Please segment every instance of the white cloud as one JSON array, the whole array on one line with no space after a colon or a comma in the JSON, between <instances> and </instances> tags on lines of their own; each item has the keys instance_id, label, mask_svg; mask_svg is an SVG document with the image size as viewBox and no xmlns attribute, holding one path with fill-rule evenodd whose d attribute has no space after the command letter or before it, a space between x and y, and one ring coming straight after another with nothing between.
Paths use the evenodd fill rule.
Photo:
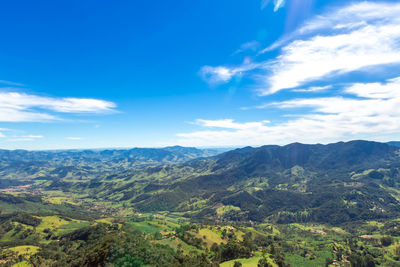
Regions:
<instances>
[{"instance_id":1,"label":"white cloud","mask_svg":"<svg viewBox=\"0 0 400 267\"><path fill-rule=\"evenodd\" d=\"M325 86L317 86L305 88L299 89L294 89L291 91L296 92L302 92L306 93L311 92L319 92L326 91L332 88L332 85L329 85Z\"/></svg>"},{"instance_id":2,"label":"white cloud","mask_svg":"<svg viewBox=\"0 0 400 267\"><path fill-rule=\"evenodd\" d=\"M7 139L7 141L12 142L30 142L36 140L32 138L24 138L20 137L22 138L15 138Z\"/></svg>"},{"instance_id":3,"label":"white cloud","mask_svg":"<svg viewBox=\"0 0 400 267\"><path fill-rule=\"evenodd\" d=\"M18 109L8 108L4 108L0 106L0 121L3 122L33 122L48 121L59 120L59 118L55 116L49 114L37 112L29 111L23 111Z\"/></svg>"},{"instance_id":4,"label":"white cloud","mask_svg":"<svg viewBox=\"0 0 400 267\"><path fill-rule=\"evenodd\" d=\"M229 82L234 76L239 76L243 73L250 70L257 68L258 64L248 63L246 63L241 66L237 67L228 67L220 66L216 67L208 66L204 66L200 71L200 73L203 79L211 84L217 84Z\"/></svg>"},{"instance_id":5,"label":"white cloud","mask_svg":"<svg viewBox=\"0 0 400 267\"><path fill-rule=\"evenodd\" d=\"M57 116L48 112L49 111L61 113L108 113L113 111L116 106L114 103L107 101L97 99L85 98L62 98L46 97L16 92L0 92L0 121L7 122L14 122L47 121L59 120L60 118Z\"/></svg>"},{"instance_id":6,"label":"white cloud","mask_svg":"<svg viewBox=\"0 0 400 267\"><path fill-rule=\"evenodd\" d=\"M274 49L281 48L279 55L273 59L267 60L249 65L245 64L233 67L221 66L213 67L205 66L211 80L215 80L220 83L228 82L236 75L243 75L249 72L258 71L259 91L261 95L273 94L281 90L294 88L305 85L310 82L322 80L329 76L336 76L358 70L365 70L369 67L396 64L400 64L400 3L378 2L359 2L327 12L310 20L302 27L291 35L285 37L259 53L265 53ZM276 6L281 6L284 1L275 1ZM260 70L265 74L259 74Z\"/></svg>"},{"instance_id":7,"label":"white cloud","mask_svg":"<svg viewBox=\"0 0 400 267\"><path fill-rule=\"evenodd\" d=\"M396 98L400 98L400 77L391 79L386 83L357 83L353 85L345 90L346 93L353 94L359 97L367 98L384 99Z\"/></svg>"},{"instance_id":8,"label":"white cloud","mask_svg":"<svg viewBox=\"0 0 400 267\"><path fill-rule=\"evenodd\" d=\"M256 122L240 123L235 122L231 119L217 120L207 120L200 119L196 120L195 124L205 127L220 128L232 129L237 130L243 130L251 128L254 129L262 129L264 124L269 123L269 121Z\"/></svg>"},{"instance_id":9,"label":"white cloud","mask_svg":"<svg viewBox=\"0 0 400 267\"><path fill-rule=\"evenodd\" d=\"M0 128L0 138L4 138L7 136L2 133L3 132L9 132L13 130L6 128Z\"/></svg>"},{"instance_id":10,"label":"white cloud","mask_svg":"<svg viewBox=\"0 0 400 267\"><path fill-rule=\"evenodd\" d=\"M12 142L28 142L35 141L35 140L44 138L44 136L42 135L35 135L29 134L31 135L25 135L19 136L15 135L11 136L7 139L7 141Z\"/></svg>"},{"instance_id":11,"label":"white cloud","mask_svg":"<svg viewBox=\"0 0 400 267\"><path fill-rule=\"evenodd\" d=\"M67 140L78 141L83 139L80 137L68 137L66 138Z\"/></svg>"},{"instance_id":12,"label":"white cloud","mask_svg":"<svg viewBox=\"0 0 400 267\"><path fill-rule=\"evenodd\" d=\"M266 76L265 85L269 87L261 92L267 94L275 93L283 89L298 87L306 82L318 80L329 75L346 73L364 68L370 66L394 63L400 63L400 24L395 23L383 25L369 25L353 31L346 33L325 36L317 35L307 40L297 40L282 48L282 53L270 67L271 75Z\"/></svg>"},{"instance_id":13,"label":"white cloud","mask_svg":"<svg viewBox=\"0 0 400 267\"><path fill-rule=\"evenodd\" d=\"M250 50L253 51L257 51L261 44L257 41L249 41L251 42L247 42L241 45L240 48L233 53L234 55L237 54Z\"/></svg>"},{"instance_id":14,"label":"white cloud","mask_svg":"<svg viewBox=\"0 0 400 267\"><path fill-rule=\"evenodd\" d=\"M265 53L270 50L280 48L277 57L260 62L230 67L207 67L211 70L222 70L218 82L228 82L237 75L257 75L257 84L260 89L260 95L270 95L286 89L299 93L322 92L329 96L323 97L307 94L306 98L288 99L273 103L269 102L256 108L277 112L282 115L270 121L238 122L232 119L212 120L199 119L194 122L201 128L193 132L179 133L177 143L183 145L210 146L235 146L274 144L286 144L292 142L314 143L318 142L325 143L341 140L362 139L379 140L400 139L400 77L383 81L377 78L377 82L366 82L358 80L356 74L352 77L354 84L327 84L328 78L332 78L331 81L340 80L340 75L358 71L374 74L371 70L378 66L387 73L396 73L399 77L400 51L400 3L386 2L359 2L329 11L306 22L304 26L291 35L285 37L259 53ZM309 86L322 83L327 85L322 86ZM294 94L286 94L280 96L287 97ZM371 79L379 76L371 74Z\"/></svg>"},{"instance_id":15,"label":"white cloud","mask_svg":"<svg viewBox=\"0 0 400 267\"><path fill-rule=\"evenodd\" d=\"M284 6L286 1L284 0L273 0L274 8L274 12L278 11L280 8ZM270 0L263 0L261 3L261 9L263 9L272 1Z\"/></svg>"},{"instance_id":16,"label":"white cloud","mask_svg":"<svg viewBox=\"0 0 400 267\"><path fill-rule=\"evenodd\" d=\"M44 138L44 136L42 135L28 135L23 137L26 137L24 138L38 139Z\"/></svg>"},{"instance_id":17,"label":"white cloud","mask_svg":"<svg viewBox=\"0 0 400 267\"><path fill-rule=\"evenodd\" d=\"M361 28L370 24L378 25L381 24L392 23L400 20L398 15L400 11L400 4L381 1L383 2L371 2L364 1L356 3L351 3L344 7L331 11L319 16L316 16L312 19L308 21L299 29L298 33L303 34L311 33L317 30L324 29L330 29L334 28L339 29L348 29Z\"/></svg>"},{"instance_id":18,"label":"white cloud","mask_svg":"<svg viewBox=\"0 0 400 267\"><path fill-rule=\"evenodd\" d=\"M0 92L0 107L9 108L19 109L23 109L33 107L39 107L52 110L59 112L74 113L78 113L91 112L96 113L105 112L109 112L115 107L114 103L102 100L86 98L57 98L45 97L14 92Z\"/></svg>"},{"instance_id":19,"label":"white cloud","mask_svg":"<svg viewBox=\"0 0 400 267\"><path fill-rule=\"evenodd\" d=\"M238 71L234 69L229 68L220 66L221 67L204 66L200 71L200 73L205 80L211 83L217 83L226 82L230 81L232 77L238 73Z\"/></svg>"},{"instance_id":20,"label":"white cloud","mask_svg":"<svg viewBox=\"0 0 400 267\"><path fill-rule=\"evenodd\" d=\"M0 84L2 84L14 86L24 86L23 84L10 81L2 80L0 80Z\"/></svg>"},{"instance_id":21,"label":"white cloud","mask_svg":"<svg viewBox=\"0 0 400 267\"><path fill-rule=\"evenodd\" d=\"M274 12L278 11L280 8L284 6L285 2L285 0L274 0Z\"/></svg>"},{"instance_id":22,"label":"white cloud","mask_svg":"<svg viewBox=\"0 0 400 267\"><path fill-rule=\"evenodd\" d=\"M239 123L231 119L217 120L197 120L195 124L205 128L194 132L178 134L177 143L183 145L210 146L236 146L274 144L284 144L295 142L314 143L318 142L322 143L359 138L373 139L374 136L379 136L380 139L400 133L400 77L389 80L385 83L358 83L350 85L343 91L351 97L338 96L296 99L266 104L261 108L269 108L274 107L282 110L301 109L306 109L297 113L296 117L283 122L272 123L268 121L248 122Z\"/></svg>"}]
</instances>

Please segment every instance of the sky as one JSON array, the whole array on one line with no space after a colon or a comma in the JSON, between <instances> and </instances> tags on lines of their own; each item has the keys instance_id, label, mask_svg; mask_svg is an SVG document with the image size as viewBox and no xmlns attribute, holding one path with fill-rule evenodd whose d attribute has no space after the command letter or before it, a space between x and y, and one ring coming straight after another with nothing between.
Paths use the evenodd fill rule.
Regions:
<instances>
[{"instance_id":1,"label":"sky","mask_svg":"<svg viewBox=\"0 0 400 267\"><path fill-rule=\"evenodd\" d=\"M28 149L32 150L53 149L155 147L175 145L202 147L236 147L294 143L327 143L360 139L385 142L400 139L400 1L298 0L250 0L154 1L120 0L116 1L86 0L51 1L5 0L0 3L0 30L2 38L0 45L0 149Z\"/></svg>"}]
</instances>

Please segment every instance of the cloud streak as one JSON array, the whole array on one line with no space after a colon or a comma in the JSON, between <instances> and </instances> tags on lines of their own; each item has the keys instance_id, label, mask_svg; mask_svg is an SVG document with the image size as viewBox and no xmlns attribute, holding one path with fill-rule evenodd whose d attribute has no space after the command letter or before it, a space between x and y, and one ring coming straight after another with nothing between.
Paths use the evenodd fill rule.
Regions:
<instances>
[{"instance_id":1,"label":"cloud streak","mask_svg":"<svg viewBox=\"0 0 400 267\"><path fill-rule=\"evenodd\" d=\"M257 41L249 41L251 42L247 42L241 45L239 49L234 52L233 55L239 54L248 51L257 51L261 44Z\"/></svg>"},{"instance_id":2,"label":"cloud streak","mask_svg":"<svg viewBox=\"0 0 400 267\"><path fill-rule=\"evenodd\" d=\"M293 88L300 86L311 81L318 81L329 75L336 75L350 72L371 66L395 63L400 63L400 24L388 24L384 25L369 25L348 33L326 36L315 36L307 40L297 40L282 48L282 52L270 69L272 74L266 78L265 83L269 88L262 90L262 94L272 94L284 89Z\"/></svg>"},{"instance_id":3,"label":"cloud streak","mask_svg":"<svg viewBox=\"0 0 400 267\"><path fill-rule=\"evenodd\" d=\"M74 113L78 114L87 113L109 113L115 111L116 105L112 102L97 99L87 98L62 98L46 97L16 92L0 92L0 121L5 122L36 122L60 120L61 118L53 113Z\"/></svg>"},{"instance_id":4,"label":"cloud streak","mask_svg":"<svg viewBox=\"0 0 400 267\"><path fill-rule=\"evenodd\" d=\"M200 73L201 77L210 84L212 85L216 85L229 82L233 77L242 75L248 71L252 70L258 67L259 65L260 64L246 63L241 66L237 67L231 67L219 66L215 67L209 66L205 66L201 68Z\"/></svg>"},{"instance_id":5,"label":"cloud streak","mask_svg":"<svg viewBox=\"0 0 400 267\"><path fill-rule=\"evenodd\" d=\"M82 140L82 138L80 137L66 137L67 140L76 141Z\"/></svg>"},{"instance_id":6,"label":"cloud streak","mask_svg":"<svg viewBox=\"0 0 400 267\"><path fill-rule=\"evenodd\" d=\"M296 92L310 93L326 91L332 88L332 85L328 85L324 86L314 86L307 88L298 89L294 89L291 91Z\"/></svg>"},{"instance_id":7,"label":"cloud streak","mask_svg":"<svg viewBox=\"0 0 400 267\"><path fill-rule=\"evenodd\" d=\"M13 86L24 86L23 84L10 81L2 80L0 80L0 84L3 84Z\"/></svg>"},{"instance_id":8,"label":"cloud streak","mask_svg":"<svg viewBox=\"0 0 400 267\"><path fill-rule=\"evenodd\" d=\"M261 108L269 108L273 107L283 110L310 109L296 118L280 123L273 124L266 120L255 122L236 122L232 119L214 120L197 119L194 124L206 129L188 133L180 133L178 143L182 145L217 146L279 144L286 144L292 142L301 142L308 143L336 141L338 139L351 139L355 136L366 136L370 137L379 134L380 137L400 132L400 76L382 83L356 83L344 88L343 93L350 95L349 97L338 96L311 98L303 98L271 103Z\"/></svg>"},{"instance_id":9,"label":"cloud streak","mask_svg":"<svg viewBox=\"0 0 400 267\"><path fill-rule=\"evenodd\" d=\"M310 109L296 118L283 122L274 124L266 120L253 122L236 122L232 119L214 120L206 120L202 119L196 120L195 124L206 129L188 133L180 133L178 143L182 145L217 146L277 144L286 144L292 142L302 142L306 143L325 142L348 139L352 139L356 136L372 136L379 135L381 138L400 131L400 76L382 83L356 83L344 88L343 93L351 95L347 97L339 96L295 99L268 104L261 108L269 108L273 107L283 110Z\"/></svg>"},{"instance_id":10,"label":"cloud streak","mask_svg":"<svg viewBox=\"0 0 400 267\"><path fill-rule=\"evenodd\" d=\"M360 2L327 12L308 21L298 30L289 37L284 38L266 49L260 51L260 54L266 53L274 49L280 48L279 54L276 58L263 61L249 65L245 64L237 66L219 66L215 67L207 66L203 70L207 75L203 76L206 80L217 81L222 84L228 82L235 76L248 74L255 71L263 73L257 75L260 95L266 95L273 94L282 90L300 87L312 82L323 80L327 77L333 77L360 70L366 71L368 67L392 64L400 64L400 10L400 3L380 3ZM281 6L280 0L275 3Z\"/></svg>"},{"instance_id":11,"label":"cloud streak","mask_svg":"<svg viewBox=\"0 0 400 267\"><path fill-rule=\"evenodd\" d=\"M44 136L40 135L27 135L23 136L14 136L11 138L7 139L7 141L12 142L28 142L35 141L35 140L44 138Z\"/></svg>"},{"instance_id":12,"label":"cloud streak","mask_svg":"<svg viewBox=\"0 0 400 267\"><path fill-rule=\"evenodd\" d=\"M178 134L177 143L183 145L210 146L236 146L274 144L286 144L291 142L322 143L354 139L387 140L398 137L400 130L400 74L398 69L400 59L400 3L388 2L360 2L330 10L308 21L294 33L278 41L266 49L258 51L266 57L271 50L277 50L278 54L272 59L234 66L207 67L213 74L209 76L220 83L226 83L238 76L258 77L254 82L260 96L267 96L286 90L286 94L281 94L275 99L282 99L277 102L268 102L257 107L281 115L272 119L255 121L237 121L231 118L216 120L197 119L194 124L200 128L192 132ZM342 80L343 76L354 72L369 74L368 80L353 74L350 82ZM398 76L382 80L383 72L385 77ZM381 75L376 75L377 68Z\"/></svg>"},{"instance_id":13,"label":"cloud streak","mask_svg":"<svg viewBox=\"0 0 400 267\"><path fill-rule=\"evenodd\" d=\"M286 1L284 0L273 0L274 10L274 12L276 12L281 8L284 6ZM271 1L272 0L263 0L261 3L261 9L263 9L267 6L268 6Z\"/></svg>"}]
</instances>

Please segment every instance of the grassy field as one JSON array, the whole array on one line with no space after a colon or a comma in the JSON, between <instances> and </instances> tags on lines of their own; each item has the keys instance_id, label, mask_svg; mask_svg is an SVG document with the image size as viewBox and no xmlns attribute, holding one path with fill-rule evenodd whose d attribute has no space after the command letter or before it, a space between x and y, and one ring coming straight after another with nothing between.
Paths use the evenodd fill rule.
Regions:
<instances>
[{"instance_id":1,"label":"grassy field","mask_svg":"<svg viewBox=\"0 0 400 267\"><path fill-rule=\"evenodd\" d=\"M104 218L96 220L96 222L103 223L112 224L114 219L115 218Z\"/></svg>"},{"instance_id":2,"label":"grassy field","mask_svg":"<svg viewBox=\"0 0 400 267\"><path fill-rule=\"evenodd\" d=\"M383 265L390 262L396 265L400 249L400 236L392 235L393 240L390 245L382 245L381 238L385 236L390 236L392 231L396 232L400 225L400 219L363 221L357 229L333 227L327 224L307 223L274 224L266 221L260 224L253 223L246 226L216 225L199 225L187 231L199 238L206 244L199 248L192 246L189 239L185 242L175 236L175 230L187 223L188 219L183 217L183 213L162 212L152 213L140 213L136 210L131 217L121 216L121 213L108 214L100 216L107 218L91 217L80 220L72 219L68 215L34 215L42 222L37 226L30 226L17 221L10 221L9 231L3 233L0 240L4 248L28 259L53 240L59 240L62 235L84 227L103 223L112 224L117 221L122 231L130 229L122 226L126 224L144 233L146 239L154 243L166 245L187 255L194 253L199 255L208 252L213 244L227 243L229 239L239 243L242 241L245 233L251 233L250 237L255 240L266 239L282 242L277 247L284 256L286 262L294 266L305 266L309 267L324 266L327 259L336 259L336 253L338 249L347 255L350 247L346 240L353 237L359 249L378 255L380 259L375 262ZM262 245L257 245L252 252L256 255L248 259L244 258L223 262L221 266L233 266L236 260L244 266L255 266L262 257L259 250ZM131 212L131 209L119 204L112 205L111 202L93 202L103 208L113 207L123 211ZM60 197L58 192L51 192L50 202L54 204L66 203L67 197ZM218 211L223 213L237 210L232 206L224 206ZM344 264L347 258L343 258L337 261ZM18 266L28 266L25 262L20 262ZM270 265L275 266L272 259L268 258ZM13 262L20 261L24 258L15 258ZM45 203L44 208L48 207L52 204ZM161 232L162 237L153 234ZM86 203L96 200L88 199Z\"/></svg>"},{"instance_id":3,"label":"grassy field","mask_svg":"<svg viewBox=\"0 0 400 267\"><path fill-rule=\"evenodd\" d=\"M68 232L70 232L83 227L89 226L91 223L87 221L85 221L73 219L66 220L58 216L40 216L36 217L42 220L42 222L36 227L36 231L40 233L43 236L48 235L44 232L48 229L52 232L58 234L64 234Z\"/></svg>"},{"instance_id":4,"label":"grassy field","mask_svg":"<svg viewBox=\"0 0 400 267\"><path fill-rule=\"evenodd\" d=\"M24 261L17 263L11 266L14 267L29 267L33 266L29 263L30 262Z\"/></svg>"},{"instance_id":5,"label":"grassy field","mask_svg":"<svg viewBox=\"0 0 400 267\"><path fill-rule=\"evenodd\" d=\"M79 205L77 204L79 203L75 202L69 198L65 197L45 197L42 199L46 202L54 204L58 204L59 205L65 203L73 205Z\"/></svg>"},{"instance_id":6,"label":"grassy field","mask_svg":"<svg viewBox=\"0 0 400 267\"><path fill-rule=\"evenodd\" d=\"M154 241L154 243L165 245L167 245L176 250L178 250L182 249L182 250L184 254L195 253L200 253L204 252L194 247L187 244L178 238L168 238L166 239Z\"/></svg>"},{"instance_id":7,"label":"grassy field","mask_svg":"<svg viewBox=\"0 0 400 267\"><path fill-rule=\"evenodd\" d=\"M145 221L141 222L128 222L127 224L133 227L134 228L139 230L143 232L143 233L150 234L148 233L153 234L161 231L164 230L160 228L149 222Z\"/></svg>"},{"instance_id":8,"label":"grassy field","mask_svg":"<svg viewBox=\"0 0 400 267\"><path fill-rule=\"evenodd\" d=\"M26 245L24 246L18 246L7 249L14 252L15 252L19 255L32 255L38 252L39 248L40 247L34 246Z\"/></svg>"},{"instance_id":9,"label":"grassy field","mask_svg":"<svg viewBox=\"0 0 400 267\"><path fill-rule=\"evenodd\" d=\"M218 215L224 215L226 213L233 211L240 211L240 209L241 208L230 205L226 205L228 206L223 206L219 207L216 211Z\"/></svg>"},{"instance_id":10,"label":"grassy field","mask_svg":"<svg viewBox=\"0 0 400 267\"><path fill-rule=\"evenodd\" d=\"M203 229L199 229L199 233L195 235L197 236L196 237L203 239L207 244L208 247L210 248L214 242L215 243L219 244L222 243L226 243L228 242L220 237L222 236L218 233L217 232L215 228L212 228L211 230L208 228L201 228ZM205 239L204 240L204 235L207 238Z\"/></svg>"},{"instance_id":11,"label":"grassy field","mask_svg":"<svg viewBox=\"0 0 400 267\"><path fill-rule=\"evenodd\" d=\"M368 221L365 223L369 226L375 226L379 228L383 227L384 225L385 224L380 222L374 221Z\"/></svg>"},{"instance_id":12,"label":"grassy field","mask_svg":"<svg viewBox=\"0 0 400 267\"><path fill-rule=\"evenodd\" d=\"M246 259L238 259L225 262L221 263L220 266L221 267L233 267L235 262L239 262L241 263L243 267L257 267L259 260L263 258L262 256L256 256ZM278 267L271 259L267 257L267 259L270 265L274 267Z\"/></svg>"},{"instance_id":13,"label":"grassy field","mask_svg":"<svg viewBox=\"0 0 400 267\"><path fill-rule=\"evenodd\" d=\"M315 252L316 259L312 259L308 257L303 257L299 255L295 254L291 255L287 254L285 258L289 264L290 263L293 266L298 266L317 267L324 266L326 262L325 261L326 258L333 258L333 254L331 252L327 251L318 251L320 252Z\"/></svg>"},{"instance_id":14,"label":"grassy field","mask_svg":"<svg viewBox=\"0 0 400 267\"><path fill-rule=\"evenodd\" d=\"M61 235L64 234L68 233L81 228L86 227L91 225L91 223L86 221L81 221L77 222L73 221L69 223L61 225L57 230L57 233Z\"/></svg>"},{"instance_id":15,"label":"grassy field","mask_svg":"<svg viewBox=\"0 0 400 267\"><path fill-rule=\"evenodd\" d=\"M69 224L69 221L67 221L57 216L47 216L39 217L40 216L36 217L42 220L40 224L36 227L37 231L43 232L43 230L48 229L52 230L53 231L58 231L59 228L64 225Z\"/></svg>"}]
</instances>

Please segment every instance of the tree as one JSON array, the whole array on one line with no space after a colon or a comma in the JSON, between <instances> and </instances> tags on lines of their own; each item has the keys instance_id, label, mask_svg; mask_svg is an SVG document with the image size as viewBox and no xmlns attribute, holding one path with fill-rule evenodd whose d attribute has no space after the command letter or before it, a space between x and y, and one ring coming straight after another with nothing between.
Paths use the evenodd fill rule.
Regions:
<instances>
[{"instance_id":1,"label":"tree","mask_svg":"<svg viewBox=\"0 0 400 267\"><path fill-rule=\"evenodd\" d=\"M382 245L383 246L390 246L392 243L393 242L393 238L390 236L383 236L383 238L382 236L380 240Z\"/></svg>"},{"instance_id":2,"label":"tree","mask_svg":"<svg viewBox=\"0 0 400 267\"><path fill-rule=\"evenodd\" d=\"M270 267L273 265L270 265L265 257L261 259L260 259L257 266L260 267Z\"/></svg>"},{"instance_id":3,"label":"tree","mask_svg":"<svg viewBox=\"0 0 400 267\"><path fill-rule=\"evenodd\" d=\"M237 261L235 261L233 267L241 267L242 265L243 264Z\"/></svg>"}]
</instances>

